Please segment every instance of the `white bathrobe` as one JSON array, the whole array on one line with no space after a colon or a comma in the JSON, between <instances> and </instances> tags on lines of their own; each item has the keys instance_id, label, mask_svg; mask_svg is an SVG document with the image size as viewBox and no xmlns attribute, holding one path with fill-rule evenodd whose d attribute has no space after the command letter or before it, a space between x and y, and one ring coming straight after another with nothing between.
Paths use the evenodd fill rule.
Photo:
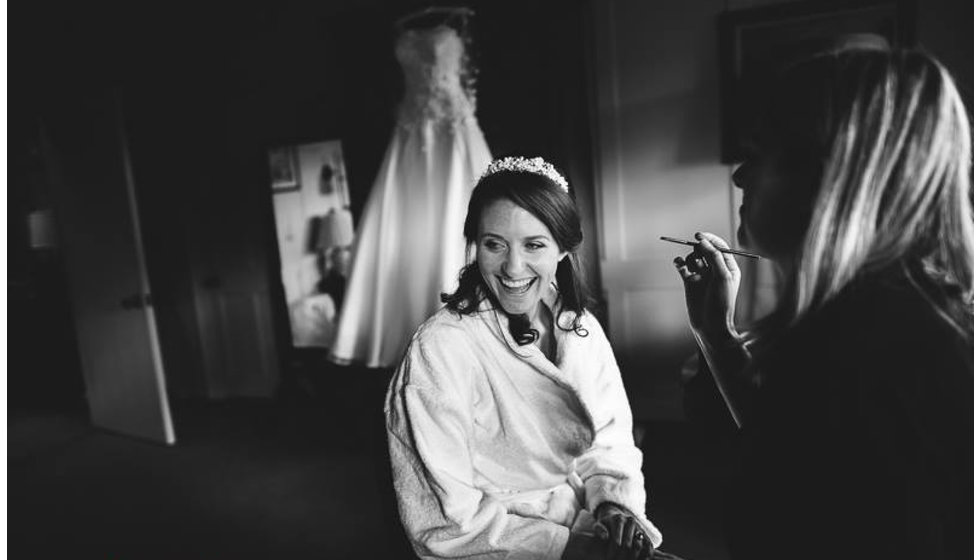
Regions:
<instances>
[{"instance_id":1,"label":"white bathrobe","mask_svg":"<svg viewBox=\"0 0 980 560\"><path fill-rule=\"evenodd\" d=\"M460 316L444 308L419 327L389 388L385 408L390 452L401 519L417 554L424 558L462 558L559 559L572 530L590 532L593 512L602 501L614 502L636 514L658 547L662 539L658 530L645 518L645 492L641 471L642 455L632 439L632 416L616 362L608 341L595 317L587 313L581 322L587 337L557 328L558 324L568 327L575 315L568 311L556 321L556 363L552 363L535 345L518 346L507 329L507 318L485 299L476 313Z\"/></svg>"}]
</instances>

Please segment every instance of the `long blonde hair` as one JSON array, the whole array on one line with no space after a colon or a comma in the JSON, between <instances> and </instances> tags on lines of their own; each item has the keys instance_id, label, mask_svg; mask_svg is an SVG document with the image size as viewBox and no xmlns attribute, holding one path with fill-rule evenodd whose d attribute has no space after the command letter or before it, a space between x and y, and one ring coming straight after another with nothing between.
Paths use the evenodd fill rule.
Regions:
<instances>
[{"instance_id":1,"label":"long blonde hair","mask_svg":"<svg viewBox=\"0 0 980 560\"><path fill-rule=\"evenodd\" d=\"M792 265L786 270L785 289L768 326L788 327L835 298L858 278L886 271L899 271L927 299L936 313L963 337L972 339L973 267L973 205L971 128L967 113L948 71L932 57L920 51L854 50L816 56L791 68L784 77L786 88L775 96L786 114L796 114L774 128L782 128L798 142L801 130L806 130L808 149L823 162L815 188L810 222Z\"/></svg>"}]
</instances>

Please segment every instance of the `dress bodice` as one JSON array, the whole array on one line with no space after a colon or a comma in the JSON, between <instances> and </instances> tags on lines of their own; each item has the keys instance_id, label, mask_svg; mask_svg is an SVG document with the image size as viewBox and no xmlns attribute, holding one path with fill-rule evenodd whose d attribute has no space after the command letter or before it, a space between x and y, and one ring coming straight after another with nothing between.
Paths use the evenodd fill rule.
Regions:
<instances>
[{"instance_id":1,"label":"dress bodice","mask_svg":"<svg viewBox=\"0 0 980 560\"><path fill-rule=\"evenodd\" d=\"M440 26L430 29L409 29L402 33L396 42L395 53L403 72L405 87L405 93L399 109L399 121L403 124L421 119L450 120L459 120L473 115L473 105L462 85L461 75L463 71L465 47L458 33L450 27Z\"/></svg>"}]
</instances>

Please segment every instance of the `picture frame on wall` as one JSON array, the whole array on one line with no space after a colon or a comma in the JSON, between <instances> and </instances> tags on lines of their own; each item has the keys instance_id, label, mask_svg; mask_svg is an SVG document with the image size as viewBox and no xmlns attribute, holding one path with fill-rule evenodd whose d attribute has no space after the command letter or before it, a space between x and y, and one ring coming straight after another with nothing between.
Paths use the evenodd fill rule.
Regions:
<instances>
[{"instance_id":1,"label":"picture frame on wall","mask_svg":"<svg viewBox=\"0 0 980 560\"><path fill-rule=\"evenodd\" d=\"M271 186L272 191L275 193L296 191L300 189L300 179L299 175L297 151L295 146L280 147L273 148L268 151L269 167Z\"/></svg>"},{"instance_id":2,"label":"picture frame on wall","mask_svg":"<svg viewBox=\"0 0 980 560\"><path fill-rule=\"evenodd\" d=\"M746 133L751 117L750 102L753 87L759 85L802 54L835 44L846 35L849 42L905 47L913 43L913 3L907 0L876 0L861 2L827 2L805 1L725 12L718 18L719 29L721 105L721 163L732 164L745 160L747 142Z\"/></svg>"}]
</instances>

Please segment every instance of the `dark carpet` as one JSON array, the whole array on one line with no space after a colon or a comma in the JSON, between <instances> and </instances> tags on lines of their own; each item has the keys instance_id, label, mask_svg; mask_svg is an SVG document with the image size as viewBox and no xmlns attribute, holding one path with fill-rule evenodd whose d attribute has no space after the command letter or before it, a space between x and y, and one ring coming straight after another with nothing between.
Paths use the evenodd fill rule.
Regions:
<instances>
[{"instance_id":1,"label":"dark carpet","mask_svg":"<svg viewBox=\"0 0 980 560\"><path fill-rule=\"evenodd\" d=\"M262 401L183 402L172 405L178 444L168 447L107 432L89 426L84 408L11 410L8 416L8 555L15 559L84 558L115 559L411 558L397 521L385 449L381 407L385 380L377 377L368 382L330 390L327 385L311 389L311 395ZM687 424L645 425L643 444L652 518L666 534L665 549L692 560L724 560L720 512L724 449Z\"/></svg>"}]
</instances>

